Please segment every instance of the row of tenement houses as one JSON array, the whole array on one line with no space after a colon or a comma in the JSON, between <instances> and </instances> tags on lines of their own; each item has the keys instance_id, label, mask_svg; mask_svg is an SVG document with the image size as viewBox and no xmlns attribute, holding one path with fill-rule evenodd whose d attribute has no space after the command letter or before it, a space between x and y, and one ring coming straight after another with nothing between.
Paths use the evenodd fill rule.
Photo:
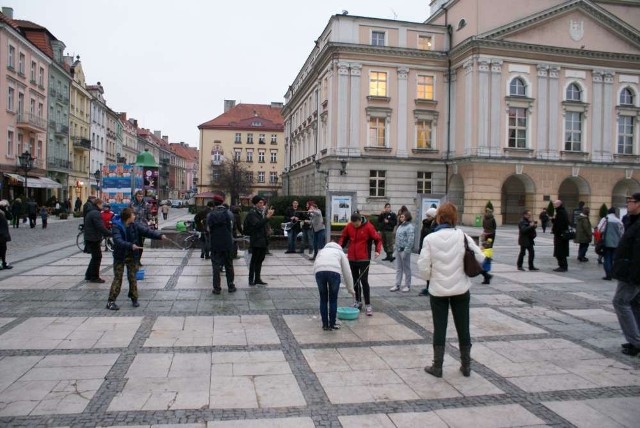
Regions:
<instances>
[{"instance_id":1,"label":"row of tenement houses","mask_svg":"<svg viewBox=\"0 0 640 428\"><path fill-rule=\"evenodd\" d=\"M282 185L287 194L350 194L365 212L379 212L385 203L419 207L423 195L439 198L445 195L461 208L463 222L472 223L490 200L503 223L516 223L525 207L537 213L552 200L560 197L570 210L583 200L595 217L601 204L624 208L625 196L640 190L640 3L636 0L432 0L430 17L422 23L352 16L347 13L332 16L285 95L284 116L285 155Z\"/></svg>"},{"instance_id":2,"label":"row of tenement houses","mask_svg":"<svg viewBox=\"0 0 640 428\"><path fill-rule=\"evenodd\" d=\"M29 196L42 204L53 195L60 200L79 197L83 200L90 195L99 195L100 171L103 165L122 163L135 163L137 154L145 150L150 151L159 165L158 198L182 198L192 190L197 182L198 150L183 143L169 143L169 139L159 131L150 131L139 126L137 120L127 117L127 113L117 112L106 104L104 87L98 81L95 85L87 84L79 56L73 57L64 54L65 44L44 27L30 21L14 19L12 8L2 8L0 15L0 95L0 131L0 169L2 173L0 197L10 200L25 194L25 174ZM20 156L27 158L26 151L33 160L31 169L21 167Z\"/></svg>"}]
</instances>

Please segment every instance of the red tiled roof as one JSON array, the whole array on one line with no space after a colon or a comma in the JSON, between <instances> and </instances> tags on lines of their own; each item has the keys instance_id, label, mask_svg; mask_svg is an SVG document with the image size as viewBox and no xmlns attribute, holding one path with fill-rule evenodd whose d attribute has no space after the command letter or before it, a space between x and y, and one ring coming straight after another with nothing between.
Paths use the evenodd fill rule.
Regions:
<instances>
[{"instance_id":1,"label":"red tiled roof","mask_svg":"<svg viewBox=\"0 0 640 428\"><path fill-rule=\"evenodd\" d=\"M197 161L199 157L198 150L197 148L192 147L178 143L170 143L171 149L176 155L182 158L193 161Z\"/></svg>"},{"instance_id":2,"label":"red tiled roof","mask_svg":"<svg viewBox=\"0 0 640 428\"><path fill-rule=\"evenodd\" d=\"M15 30L21 33L21 31L20 29L15 22L16 21L8 17L0 12L0 21L5 23L10 26Z\"/></svg>"},{"instance_id":3,"label":"red tiled roof","mask_svg":"<svg viewBox=\"0 0 640 428\"><path fill-rule=\"evenodd\" d=\"M284 131L284 124L281 112L283 108L262 104L239 104L226 112L215 118L198 126L199 129L233 129L244 130L261 129L271 131ZM262 126L255 126L254 124L258 119Z\"/></svg>"},{"instance_id":4,"label":"red tiled roof","mask_svg":"<svg viewBox=\"0 0 640 428\"><path fill-rule=\"evenodd\" d=\"M28 40L49 57L53 59L54 55L51 45L51 40L57 40L53 34L49 32L47 28L27 20L18 20L14 19L13 21L20 29Z\"/></svg>"}]
</instances>

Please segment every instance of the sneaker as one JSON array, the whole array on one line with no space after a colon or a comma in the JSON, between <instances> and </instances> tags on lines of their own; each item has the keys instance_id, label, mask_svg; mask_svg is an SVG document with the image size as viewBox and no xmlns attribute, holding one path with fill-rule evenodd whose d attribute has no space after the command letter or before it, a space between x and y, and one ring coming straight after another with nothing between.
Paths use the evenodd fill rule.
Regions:
<instances>
[{"instance_id":1,"label":"sneaker","mask_svg":"<svg viewBox=\"0 0 640 428\"><path fill-rule=\"evenodd\" d=\"M106 281L104 279L100 278L96 278L89 280L89 282L94 283L105 283Z\"/></svg>"},{"instance_id":2,"label":"sneaker","mask_svg":"<svg viewBox=\"0 0 640 428\"><path fill-rule=\"evenodd\" d=\"M373 310L371 305L367 305L366 307L366 311L365 312L367 316L372 316L373 314Z\"/></svg>"},{"instance_id":3,"label":"sneaker","mask_svg":"<svg viewBox=\"0 0 640 428\"><path fill-rule=\"evenodd\" d=\"M330 330L338 330L340 329L340 325L336 325L338 324L331 326L330 325Z\"/></svg>"},{"instance_id":4,"label":"sneaker","mask_svg":"<svg viewBox=\"0 0 640 428\"><path fill-rule=\"evenodd\" d=\"M140 305L137 299L132 299L132 306L135 307L139 307Z\"/></svg>"},{"instance_id":5,"label":"sneaker","mask_svg":"<svg viewBox=\"0 0 640 428\"><path fill-rule=\"evenodd\" d=\"M362 310L363 305L362 302L359 302L357 301L351 306L359 310Z\"/></svg>"},{"instance_id":6,"label":"sneaker","mask_svg":"<svg viewBox=\"0 0 640 428\"><path fill-rule=\"evenodd\" d=\"M395 257L391 257L388 261L390 262L394 262L396 258Z\"/></svg>"},{"instance_id":7,"label":"sneaker","mask_svg":"<svg viewBox=\"0 0 640 428\"><path fill-rule=\"evenodd\" d=\"M534 267L530 267L529 270L530 271L539 271L539 269Z\"/></svg>"},{"instance_id":8,"label":"sneaker","mask_svg":"<svg viewBox=\"0 0 640 428\"><path fill-rule=\"evenodd\" d=\"M555 272L567 272L567 269L565 268L559 267L555 269L552 270Z\"/></svg>"},{"instance_id":9,"label":"sneaker","mask_svg":"<svg viewBox=\"0 0 640 428\"><path fill-rule=\"evenodd\" d=\"M424 288L420 291L419 295L422 296L429 296L428 288Z\"/></svg>"},{"instance_id":10,"label":"sneaker","mask_svg":"<svg viewBox=\"0 0 640 428\"><path fill-rule=\"evenodd\" d=\"M410 287L404 286L403 288L402 286L401 292L410 292Z\"/></svg>"},{"instance_id":11,"label":"sneaker","mask_svg":"<svg viewBox=\"0 0 640 428\"><path fill-rule=\"evenodd\" d=\"M522 266L519 266L518 265L517 270L521 271L525 271L525 270Z\"/></svg>"},{"instance_id":12,"label":"sneaker","mask_svg":"<svg viewBox=\"0 0 640 428\"><path fill-rule=\"evenodd\" d=\"M395 292L400 290L400 286L394 286L389 289L390 292Z\"/></svg>"},{"instance_id":13,"label":"sneaker","mask_svg":"<svg viewBox=\"0 0 640 428\"><path fill-rule=\"evenodd\" d=\"M115 302L109 301L106 306L106 310L107 309L115 311L119 310L119 308L117 304Z\"/></svg>"}]
</instances>

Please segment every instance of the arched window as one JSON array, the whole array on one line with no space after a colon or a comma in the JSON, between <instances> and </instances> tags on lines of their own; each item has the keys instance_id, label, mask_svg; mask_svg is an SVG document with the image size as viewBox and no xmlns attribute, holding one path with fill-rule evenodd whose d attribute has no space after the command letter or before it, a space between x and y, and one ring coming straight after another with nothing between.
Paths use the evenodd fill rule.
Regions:
<instances>
[{"instance_id":1,"label":"arched window","mask_svg":"<svg viewBox=\"0 0 640 428\"><path fill-rule=\"evenodd\" d=\"M575 83L571 83L567 88L566 93L566 100L569 101L582 101L582 91L580 87Z\"/></svg>"},{"instance_id":2,"label":"arched window","mask_svg":"<svg viewBox=\"0 0 640 428\"><path fill-rule=\"evenodd\" d=\"M212 149L211 154L211 158L213 163L217 165L219 165L222 161L223 156L223 152L220 146L214 146Z\"/></svg>"},{"instance_id":3,"label":"arched window","mask_svg":"<svg viewBox=\"0 0 640 428\"><path fill-rule=\"evenodd\" d=\"M510 96L526 96L526 85L523 79L518 77L512 80L510 84Z\"/></svg>"},{"instance_id":4,"label":"arched window","mask_svg":"<svg viewBox=\"0 0 640 428\"><path fill-rule=\"evenodd\" d=\"M621 91L620 95L619 102L620 105L634 105L634 95L633 91L629 88L625 88Z\"/></svg>"}]
</instances>

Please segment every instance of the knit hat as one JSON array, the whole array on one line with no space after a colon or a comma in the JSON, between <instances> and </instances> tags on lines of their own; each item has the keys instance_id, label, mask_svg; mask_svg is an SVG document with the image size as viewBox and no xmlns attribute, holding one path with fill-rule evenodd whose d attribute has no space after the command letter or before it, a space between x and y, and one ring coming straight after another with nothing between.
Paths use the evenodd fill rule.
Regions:
<instances>
[{"instance_id":1,"label":"knit hat","mask_svg":"<svg viewBox=\"0 0 640 428\"><path fill-rule=\"evenodd\" d=\"M434 219L437 213L437 209L435 208L429 208L426 212L426 216L433 217Z\"/></svg>"}]
</instances>

